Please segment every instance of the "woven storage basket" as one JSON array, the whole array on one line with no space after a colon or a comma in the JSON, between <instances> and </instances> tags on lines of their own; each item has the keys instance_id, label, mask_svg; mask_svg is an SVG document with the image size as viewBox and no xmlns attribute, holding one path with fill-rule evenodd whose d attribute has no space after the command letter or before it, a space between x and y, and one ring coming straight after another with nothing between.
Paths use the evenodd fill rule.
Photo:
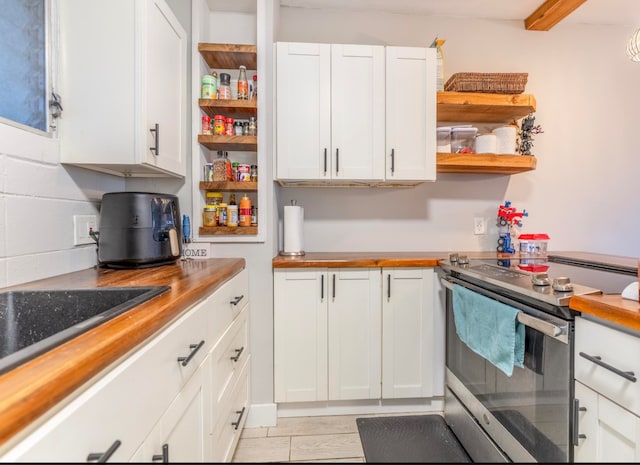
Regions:
<instances>
[{"instance_id":1,"label":"woven storage basket","mask_svg":"<svg viewBox=\"0 0 640 465\"><path fill-rule=\"evenodd\" d=\"M515 94L523 93L526 85L528 73L455 73L449 78L444 87L444 91L470 92Z\"/></svg>"}]
</instances>

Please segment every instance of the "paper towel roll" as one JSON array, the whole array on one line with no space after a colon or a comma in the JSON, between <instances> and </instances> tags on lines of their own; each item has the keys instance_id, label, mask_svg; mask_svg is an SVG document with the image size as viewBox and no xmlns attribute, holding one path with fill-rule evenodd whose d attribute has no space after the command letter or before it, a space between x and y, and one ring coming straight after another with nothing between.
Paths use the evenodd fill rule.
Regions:
<instances>
[{"instance_id":1,"label":"paper towel roll","mask_svg":"<svg viewBox=\"0 0 640 465\"><path fill-rule=\"evenodd\" d=\"M293 206L284 206L284 254L303 254L303 229L304 211L301 206L291 205Z\"/></svg>"},{"instance_id":2,"label":"paper towel roll","mask_svg":"<svg viewBox=\"0 0 640 465\"><path fill-rule=\"evenodd\" d=\"M476 137L476 153L480 154L485 153L496 153L497 147L497 135L493 134L483 134Z\"/></svg>"}]
</instances>

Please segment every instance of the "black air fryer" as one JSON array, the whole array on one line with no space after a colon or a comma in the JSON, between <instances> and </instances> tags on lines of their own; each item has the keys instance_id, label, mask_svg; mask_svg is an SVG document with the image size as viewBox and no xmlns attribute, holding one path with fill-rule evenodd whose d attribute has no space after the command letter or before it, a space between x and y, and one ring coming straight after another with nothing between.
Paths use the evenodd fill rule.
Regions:
<instances>
[{"instance_id":1,"label":"black air fryer","mask_svg":"<svg viewBox=\"0 0 640 465\"><path fill-rule=\"evenodd\" d=\"M176 195L139 192L115 192L103 194L97 238L98 248L98 259L101 265L114 268L143 268L173 263L179 259L182 253L180 214L178 199Z\"/></svg>"}]
</instances>

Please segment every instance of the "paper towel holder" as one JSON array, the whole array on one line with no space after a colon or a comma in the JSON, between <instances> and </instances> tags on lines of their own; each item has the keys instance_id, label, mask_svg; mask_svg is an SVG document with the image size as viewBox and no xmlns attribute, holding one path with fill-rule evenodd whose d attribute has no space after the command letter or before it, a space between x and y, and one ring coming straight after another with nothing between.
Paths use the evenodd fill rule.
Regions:
<instances>
[{"instance_id":1,"label":"paper towel holder","mask_svg":"<svg viewBox=\"0 0 640 465\"><path fill-rule=\"evenodd\" d=\"M279 255L284 256L289 256L293 257L298 256L304 256L306 252L302 251L297 251L287 252L283 250L279 251ZM291 200L291 204L292 206L296 206L297 205L297 201L295 200Z\"/></svg>"}]
</instances>

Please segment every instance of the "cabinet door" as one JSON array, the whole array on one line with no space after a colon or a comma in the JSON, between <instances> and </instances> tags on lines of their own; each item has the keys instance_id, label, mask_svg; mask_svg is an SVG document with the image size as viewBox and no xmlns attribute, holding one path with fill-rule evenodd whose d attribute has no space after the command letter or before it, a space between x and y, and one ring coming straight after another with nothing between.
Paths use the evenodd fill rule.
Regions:
<instances>
[{"instance_id":1,"label":"cabinet door","mask_svg":"<svg viewBox=\"0 0 640 465\"><path fill-rule=\"evenodd\" d=\"M404 269L384 268L382 272L383 284L382 311L382 398L405 398L430 397L434 395L434 311L432 307L433 297L433 269L408 268Z\"/></svg>"},{"instance_id":2,"label":"cabinet door","mask_svg":"<svg viewBox=\"0 0 640 465\"><path fill-rule=\"evenodd\" d=\"M203 383L206 378L206 369L207 363L205 362L189 381L171 404L144 442L132 457L131 462L161 462L165 461L194 463L199 462L205 462L209 459L205 454L205 438L208 439L208 427L204 407L205 401Z\"/></svg>"},{"instance_id":3,"label":"cabinet door","mask_svg":"<svg viewBox=\"0 0 640 465\"><path fill-rule=\"evenodd\" d=\"M365 269L332 269L328 271L329 280L328 331L329 368L328 375L330 400L366 399L380 398L381 390L380 386L381 378L381 304L380 300L381 288L380 268L367 268Z\"/></svg>"},{"instance_id":4,"label":"cabinet door","mask_svg":"<svg viewBox=\"0 0 640 465\"><path fill-rule=\"evenodd\" d=\"M274 377L275 391L274 396L276 402L293 402L327 400L327 273L322 270L289 270L274 270Z\"/></svg>"},{"instance_id":5,"label":"cabinet door","mask_svg":"<svg viewBox=\"0 0 640 465\"><path fill-rule=\"evenodd\" d=\"M292 43L279 42L276 46L276 98L277 104L276 121L277 155L276 178L297 180L322 179L331 179L331 129L330 125L331 111L331 73L330 44Z\"/></svg>"},{"instance_id":6,"label":"cabinet door","mask_svg":"<svg viewBox=\"0 0 640 465\"><path fill-rule=\"evenodd\" d=\"M403 47L386 47L386 135L385 176L386 180L411 180L432 181L436 179L436 69L435 48Z\"/></svg>"},{"instance_id":7,"label":"cabinet door","mask_svg":"<svg viewBox=\"0 0 640 465\"><path fill-rule=\"evenodd\" d=\"M586 437L579 439L579 445L574 448L575 462L637 462L640 458L640 418L579 382L575 382L575 397L586 410L579 413L578 432Z\"/></svg>"},{"instance_id":8,"label":"cabinet door","mask_svg":"<svg viewBox=\"0 0 640 465\"><path fill-rule=\"evenodd\" d=\"M146 66L146 81L141 91L146 103L146 125L143 129L145 145L142 149L148 163L184 176L186 172L186 72L187 68L186 53L186 34L164 0L147 0L149 4L146 12L147 30L146 37L141 37L145 44ZM158 129L157 135L154 128L157 123Z\"/></svg>"},{"instance_id":9,"label":"cabinet door","mask_svg":"<svg viewBox=\"0 0 640 465\"><path fill-rule=\"evenodd\" d=\"M385 65L384 61L385 52L383 46L331 44L331 106L332 178L350 180L382 180L384 176L385 120Z\"/></svg>"}]
</instances>

